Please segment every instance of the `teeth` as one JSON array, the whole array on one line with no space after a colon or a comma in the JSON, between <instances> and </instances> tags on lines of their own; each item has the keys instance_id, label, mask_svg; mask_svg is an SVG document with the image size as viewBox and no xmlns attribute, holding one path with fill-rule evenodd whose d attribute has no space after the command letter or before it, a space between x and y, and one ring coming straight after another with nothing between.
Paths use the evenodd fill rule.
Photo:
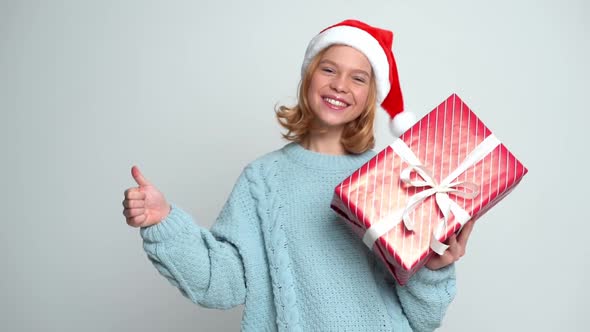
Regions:
<instances>
[{"instance_id":1,"label":"teeth","mask_svg":"<svg viewBox=\"0 0 590 332\"><path fill-rule=\"evenodd\" d=\"M347 105L346 103L330 98L324 98L325 101L332 105L340 107L346 107Z\"/></svg>"}]
</instances>

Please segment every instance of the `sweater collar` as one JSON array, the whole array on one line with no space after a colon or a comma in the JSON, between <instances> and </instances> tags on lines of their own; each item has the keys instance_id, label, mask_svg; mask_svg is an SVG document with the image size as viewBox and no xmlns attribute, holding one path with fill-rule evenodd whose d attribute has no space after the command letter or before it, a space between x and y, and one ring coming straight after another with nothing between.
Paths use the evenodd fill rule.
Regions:
<instances>
[{"instance_id":1,"label":"sweater collar","mask_svg":"<svg viewBox=\"0 0 590 332\"><path fill-rule=\"evenodd\" d=\"M293 142L286 145L282 150L290 160L307 168L334 171L353 171L359 168L371 158L376 154L372 149L360 154L338 155L329 155L316 152L306 149L298 143Z\"/></svg>"}]
</instances>

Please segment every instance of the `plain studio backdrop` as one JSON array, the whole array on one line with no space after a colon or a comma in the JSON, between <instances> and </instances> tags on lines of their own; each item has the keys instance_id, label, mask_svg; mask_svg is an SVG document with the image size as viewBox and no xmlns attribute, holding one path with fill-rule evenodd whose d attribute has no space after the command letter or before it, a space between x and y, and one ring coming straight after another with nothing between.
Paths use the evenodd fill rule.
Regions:
<instances>
[{"instance_id":1,"label":"plain studio backdrop","mask_svg":"<svg viewBox=\"0 0 590 332\"><path fill-rule=\"evenodd\" d=\"M144 254L138 230L127 226L122 215L123 191L134 184L129 171L134 163L169 199L189 211L201 226L211 226L243 167L258 156L285 145L273 114L276 103L294 103L303 54L309 40L327 25L352 17L395 31L394 44L406 106L421 117L455 91L530 170L516 190L477 222L465 257L457 264L458 292L439 331L587 331L590 324L590 292L588 196L588 107L584 92L588 92L590 72L590 7L587 1L467 1L127 1L4 1L0 2L1 213L0 248L0 331L237 331L243 308L221 311L205 309L192 304L156 272ZM377 116L377 151L392 142L383 113Z\"/></svg>"}]
</instances>

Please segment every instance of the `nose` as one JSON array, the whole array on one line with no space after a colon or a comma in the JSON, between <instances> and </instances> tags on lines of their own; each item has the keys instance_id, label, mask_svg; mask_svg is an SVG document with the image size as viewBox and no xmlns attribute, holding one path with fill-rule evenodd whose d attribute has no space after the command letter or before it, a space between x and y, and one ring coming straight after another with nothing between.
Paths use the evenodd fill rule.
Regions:
<instances>
[{"instance_id":1,"label":"nose","mask_svg":"<svg viewBox=\"0 0 590 332\"><path fill-rule=\"evenodd\" d=\"M348 92L348 83L346 77L343 75L338 75L334 76L330 83L330 87L337 92L345 93Z\"/></svg>"}]
</instances>

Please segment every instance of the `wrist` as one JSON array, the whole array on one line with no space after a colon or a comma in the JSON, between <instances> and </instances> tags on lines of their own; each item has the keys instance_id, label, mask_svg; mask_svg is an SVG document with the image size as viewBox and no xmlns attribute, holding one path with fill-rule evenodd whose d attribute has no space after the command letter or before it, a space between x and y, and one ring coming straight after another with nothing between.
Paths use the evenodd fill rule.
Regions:
<instances>
[{"instance_id":1,"label":"wrist","mask_svg":"<svg viewBox=\"0 0 590 332\"><path fill-rule=\"evenodd\" d=\"M143 239L149 242L160 242L174 237L185 228L192 226L192 220L190 216L180 208L170 205L170 213L163 219L161 221L149 226L140 228L140 233Z\"/></svg>"}]
</instances>

